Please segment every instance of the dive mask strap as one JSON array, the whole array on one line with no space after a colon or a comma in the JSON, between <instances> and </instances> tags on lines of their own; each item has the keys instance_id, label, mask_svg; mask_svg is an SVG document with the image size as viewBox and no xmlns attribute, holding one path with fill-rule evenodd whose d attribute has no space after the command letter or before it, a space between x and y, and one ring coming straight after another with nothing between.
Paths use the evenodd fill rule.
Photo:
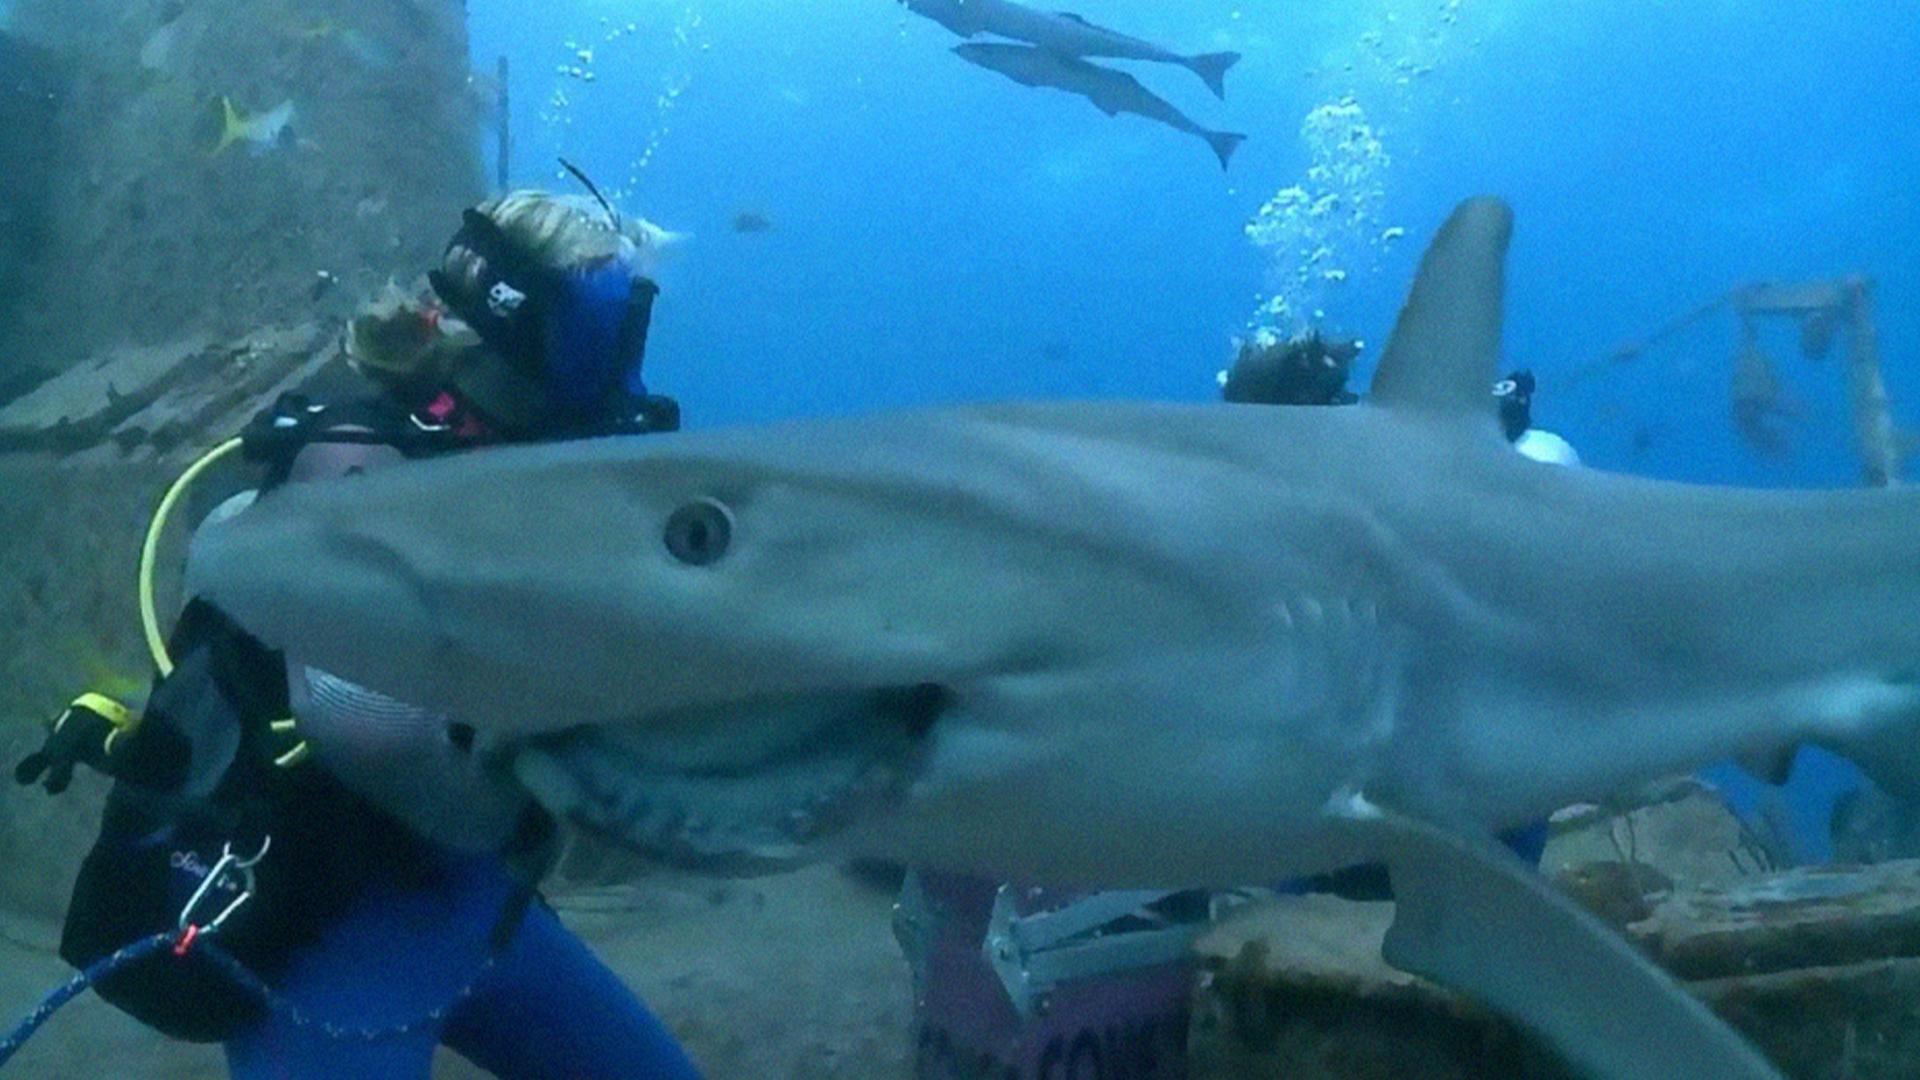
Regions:
<instances>
[{"instance_id":1,"label":"dive mask strap","mask_svg":"<svg viewBox=\"0 0 1920 1080\"><path fill-rule=\"evenodd\" d=\"M447 253L462 247L474 253L480 264L476 290L464 289L439 267L428 273L429 282L443 302L492 347L537 371L542 351L543 326L552 286L549 276L530 260L490 217L470 207L463 212L463 225L448 244Z\"/></svg>"},{"instance_id":2,"label":"dive mask strap","mask_svg":"<svg viewBox=\"0 0 1920 1080\"><path fill-rule=\"evenodd\" d=\"M649 278L636 277L633 283L631 297L620 331L619 342L620 354L624 364L623 377L625 388L633 397L644 398L647 392L643 379L643 369L654 303L660 292L659 286Z\"/></svg>"}]
</instances>

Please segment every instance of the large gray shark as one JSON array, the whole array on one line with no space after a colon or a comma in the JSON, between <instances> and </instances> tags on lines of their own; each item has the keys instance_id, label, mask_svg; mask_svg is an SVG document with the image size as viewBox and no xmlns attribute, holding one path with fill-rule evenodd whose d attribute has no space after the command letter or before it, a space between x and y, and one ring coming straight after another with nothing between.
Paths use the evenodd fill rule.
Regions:
<instances>
[{"instance_id":1,"label":"large gray shark","mask_svg":"<svg viewBox=\"0 0 1920 1080\"><path fill-rule=\"evenodd\" d=\"M195 542L189 586L292 657L471 724L474 748L557 812L646 850L688 859L863 854L1047 881L1138 887L1269 882L1367 860L1387 863L1399 902L1387 959L1468 992L1534 1028L1589 1074L1612 1079L1776 1076L1731 1029L1488 839L1496 829L1715 758L1807 740L1844 748L1887 778L1909 778L1920 698L1920 491L1774 493L1690 487L1535 464L1505 446L1493 402L1510 214L1500 202L1478 199L1459 208L1429 249L1366 404L1342 409L1115 403L980 407L482 452L276 492ZM410 772L370 795L400 806L425 782Z\"/></svg>"},{"instance_id":2,"label":"large gray shark","mask_svg":"<svg viewBox=\"0 0 1920 1080\"><path fill-rule=\"evenodd\" d=\"M1247 136L1213 131L1199 125L1169 103L1150 92L1132 76L1032 46L984 43L957 45L953 51L967 61L998 72L1025 86L1056 88L1082 96L1110 117L1124 112L1141 116L1203 139L1215 153L1224 169L1228 167L1232 156Z\"/></svg>"},{"instance_id":3,"label":"large gray shark","mask_svg":"<svg viewBox=\"0 0 1920 1080\"><path fill-rule=\"evenodd\" d=\"M1226 52L1185 56L1152 43L1104 28L1074 14L1037 11L1009 0L901 0L907 8L938 23L965 39L985 34L1027 43L1067 58L1095 57L1156 62L1186 67L1200 77L1218 98L1225 97L1224 77L1241 56L1237 53Z\"/></svg>"}]
</instances>

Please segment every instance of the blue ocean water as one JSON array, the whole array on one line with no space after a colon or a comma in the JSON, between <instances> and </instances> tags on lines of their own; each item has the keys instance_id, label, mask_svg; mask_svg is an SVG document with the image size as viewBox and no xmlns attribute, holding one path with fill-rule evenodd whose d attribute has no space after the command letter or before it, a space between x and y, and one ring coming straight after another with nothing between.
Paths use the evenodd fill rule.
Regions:
<instances>
[{"instance_id":1,"label":"blue ocean water","mask_svg":"<svg viewBox=\"0 0 1920 1080\"><path fill-rule=\"evenodd\" d=\"M649 370L655 388L681 397L691 426L1009 396L1207 398L1234 345L1275 293L1300 292L1286 329L1312 324L1382 342L1424 242L1456 200L1482 191L1507 197L1519 213L1510 287L1509 359L1541 376L1537 420L1569 437L1592 466L1675 479L1771 486L1836 486L1858 482L1839 353L1819 365L1803 359L1790 326L1762 338L1803 414L1789 424L1792 458L1768 463L1743 446L1727 418L1736 324L1722 312L1625 366L1582 381L1576 373L1670 319L1745 282L1870 276L1891 395L1903 420L1920 418L1920 198L1920 79L1920 16L1911 0L1714 0L1677 4L1558 0L1373 0L1363 3L1085 0L1084 17L1185 51L1240 50L1224 104L1181 69L1131 64L1139 78L1202 124L1250 136L1226 174L1200 141L1130 115L1112 119L1067 94L1019 86L950 54L955 37L890 0L771 5L760 0L471 0L476 66L512 59L517 183L556 185L561 153L619 192L624 207L693 237L663 270ZM1245 227L1287 189L1336 194L1360 225L1289 218L1276 248L1257 248ZM1851 772L1826 759L1802 761L1794 798L1811 851L1821 850L1820 816ZM1329 146L1310 132L1314 115L1367 132L1362 146ZM765 216L770 232L735 232L740 212Z\"/></svg>"}]
</instances>

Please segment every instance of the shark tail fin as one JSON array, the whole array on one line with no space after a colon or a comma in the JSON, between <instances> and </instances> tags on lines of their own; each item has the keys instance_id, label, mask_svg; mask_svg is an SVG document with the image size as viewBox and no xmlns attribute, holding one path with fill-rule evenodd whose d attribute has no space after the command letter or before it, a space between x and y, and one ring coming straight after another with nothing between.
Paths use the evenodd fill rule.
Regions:
<instances>
[{"instance_id":1,"label":"shark tail fin","mask_svg":"<svg viewBox=\"0 0 1920 1080\"><path fill-rule=\"evenodd\" d=\"M238 141L246 138L246 119L237 111L230 98L223 96L220 100L222 129L218 143L209 153L209 157L217 157Z\"/></svg>"},{"instance_id":2,"label":"shark tail fin","mask_svg":"<svg viewBox=\"0 0 1920 1080\"><path fill-rule=\"evenodd\" d=\"M1223 170L1228 169L1233 155L1248 136L1242 134L1214 132L1206 134L1205 138L1220 161Z\"/></svg>"},{"instance_id":3,"label":"shark tail fin","mask_svg":"<svg viewBox=\"0 0 1920 1080\"><path fill-rule=\"evenodd\" d=\"M1234 52L1223 52L1193 56L1186 61L1186 66L1201 78L1218 98L1225 100L1225 87L1224 82L1226 74L1241 58L1241 54Z\"/></svg>"}]
</instances>

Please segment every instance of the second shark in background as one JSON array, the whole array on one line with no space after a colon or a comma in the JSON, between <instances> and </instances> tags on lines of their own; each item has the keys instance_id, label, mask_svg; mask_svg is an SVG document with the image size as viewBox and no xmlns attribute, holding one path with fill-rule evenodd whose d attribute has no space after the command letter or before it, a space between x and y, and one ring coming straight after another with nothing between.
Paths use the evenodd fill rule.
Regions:
<instances>
[{"instance_id":1,"label":"second shark in background","mask_svg":"<svg viewBox=\"0 0 1920 1080\"><path fill-rule=\"evenodd\" d=\"M1033 46L995 43L973 43L957 46L953 51L967 61L998 72L1026 86L1050 87L1078 94L1111 117L1124 112L1142 116L1205 140L1219 159L1223 170L1229 166L1232 155L1246 137L1240 134L1212 131L1199 125L1169 103L1150 92L1133 76Z\"/></svg>"},{"instance_id":2,"label":"second shark in background","mask_svg":"<svg viewBox=\"0 0 1920 1080\"><path fill-rule=\"evenodd\" d=\"M1075 14L1040 12L1008 0L900 0L911 11L934 21L968 40L983 34L1022 44L968 43L953 50L965 60L1001 73L1026 86L1059 88L1084 97L1110 116L1124 112L1142 116L1206 140L1225 168L1245 136L1208 130L1144 87L1134 76L1087 62L1094 57L1166 63L1186 68L1202 79L1218 98L1225 98L1225 74L1241 57L1233 52L1187 55L1098 26Z\"/></svg>"}]
</instances>

